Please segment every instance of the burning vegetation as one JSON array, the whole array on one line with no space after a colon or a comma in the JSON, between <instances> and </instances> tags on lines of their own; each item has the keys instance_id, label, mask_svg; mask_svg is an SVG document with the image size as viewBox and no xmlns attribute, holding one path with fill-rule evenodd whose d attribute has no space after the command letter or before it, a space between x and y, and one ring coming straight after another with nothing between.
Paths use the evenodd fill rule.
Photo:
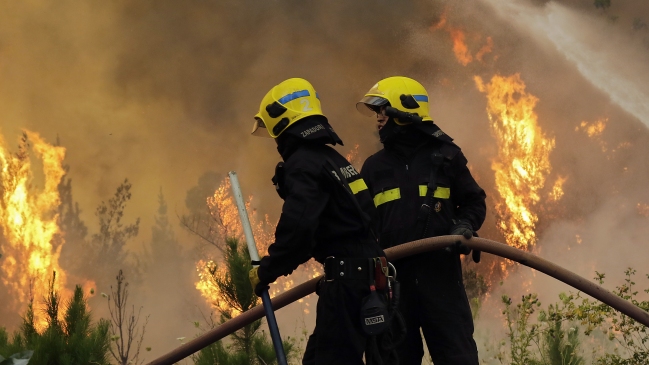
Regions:
<instances>
[{"instance_id":1,"label":"burning vegetation","mask_svg":"<svg viewBox=\"0 0 649 365\"><path fill-rule=\"evenodd\" d=\"M232 242L245 242L238 211L230 192L231 188L229 179L225 178L212 195L206 200L208 214L202 217L184 218L185 227L202 238L211 247L217 250L205 253L205 258L198 261L196 265L199 280L195 284L203 297L216 309L221 312L230 312L233 316L239 313L241 309L224 302L222 293L224 286L219 284L224 282L228 274L227 268L218 262L228 255L232 256ZM267 249L274 241L274 235L276 224L270 221L267 215L260 220L256 210L251 209L252 195L246 203L246 209L251 212L250 219L256 244L261 256L267 254ZM305 280L317 277L323 273L319 264L312 259L301 267L289 277L280 277L270 289L270 295L274 296L290 289ZM306 301L304 310L305 314L309 313L309 305ZM304 302L303 298L300 302Z\"/></svg>"},{"instance_id":2,"label":"burning vegetation","mask_svg":"<svg viewBox=\"0 0 649 365\"><path fill-rule=\"evenodd\" d=\"M533 109L539 99L525 91L525 85L518 74L507 77L495 76L486 85L480 77L475 77L477 88L487 95L487 112L492 133L496 140L498 151L497 157L491 165L495 175L496 188L500 197L496 205L497 225L509 245L527 250L534 246L537 240L535 226L539 218L534 208L541 200L540 193L551 170L549 156L555 144L554 139L546 138L537 122L538 118ZM552 193L556 200L562 196L561 183L554 185Z\"/></svg>"},{"instance_id":3,"label":"burning vegetation","mask_svg":"<svg viewBox=\"0 0 649 365\"><path fill-rule=\"evenodd\" d=\"M65 156L65 148L49 144L36 133L29 131L25 131L19 143L18 152L11 154L0 138L0 224L3 234L0 238L3 259L0 263L0 277L6 289L3 304L9 306L16 312L23 312L34 299L34 293L45 293L48 289L47 278L51 278L54 271L59 279L53 284L55 290L62 290L66 283L66 274L59 264L59 259L64 242L53 240L60 230L57 224L57 210L60 203L58 190L58 186L65 172L62 163ZM38 328L44 328L46 323L45 314L40 311L34 311L35 321ZM38 166L42 168L39 175Z\"/></svg>"}]
</instances>

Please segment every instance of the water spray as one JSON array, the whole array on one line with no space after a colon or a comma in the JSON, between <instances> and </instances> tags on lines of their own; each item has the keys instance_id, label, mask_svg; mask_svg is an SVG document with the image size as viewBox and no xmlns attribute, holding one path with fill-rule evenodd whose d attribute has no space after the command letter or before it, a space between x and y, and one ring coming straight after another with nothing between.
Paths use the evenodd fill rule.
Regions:
<instances>
[{"instance_id":1,"label":"water spray","mask_svg":"<svg viewBox=\"0 0 649 365\"><path fill-rule=\"evenodd\" d=\"M253 267L258 267L260 260L254 237L248 215L246 209L237 175L235 171L229 171L229 178L240 217L250 256L253 263ZM261 298L269 329L279 365L287 365L287 362L280 335L271 300L267 289L264 289L261 294Z\"/></svg>"}]
</instances>

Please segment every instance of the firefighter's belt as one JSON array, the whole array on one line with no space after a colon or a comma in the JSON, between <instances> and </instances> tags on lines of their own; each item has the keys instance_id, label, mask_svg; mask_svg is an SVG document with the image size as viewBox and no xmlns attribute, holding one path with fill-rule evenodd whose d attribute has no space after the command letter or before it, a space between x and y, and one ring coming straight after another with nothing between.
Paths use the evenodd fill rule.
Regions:
<instances>
[{"instance_id":1,"label":"firefighter's belt","mask_svg":"<svg viewBox=\"0 0 649 365\"><path fill-rule=\"evenodd\" d=\"M371 283L374 279L374 258L353 258L327 257L324 262L325 280L327 281L340 280L362 280Z\"/></svg>"}]
</instances>

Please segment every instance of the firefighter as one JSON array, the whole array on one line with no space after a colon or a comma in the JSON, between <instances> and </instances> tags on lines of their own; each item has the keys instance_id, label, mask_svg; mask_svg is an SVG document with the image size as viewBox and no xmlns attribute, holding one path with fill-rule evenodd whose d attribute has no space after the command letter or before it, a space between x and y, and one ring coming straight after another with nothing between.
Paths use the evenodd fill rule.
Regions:
<instances>
[{"instance_id":1,"label":"firefighter","mask_svg":"<svg viewBox=\"0 0 649 365\"><path fill-rule=\"evenodd\" d=\"M252 133L274 138L283 161L277 165L273 181L279 195L284 201L280 218L275 233L275 241L268 249L269 255L262 258L259 267L251 270L250 275L252 285L257 294L282 275L288 275L300 265L312 258L324 265L326 280L319 284L316 325L307 345L302 364L362 364L368 337L362 329L360 314L362 300L371 293L370 285L374 277L374 259L385 256L370 232L370 217L375 209L367 187L360 175L348 161L328 145L343 144L323 114L317 93L308 81L297 77L284 81L272 88L262 100Z\"/></svg>"},{"instance_id":2,"label":"firefighter","mask_svg":"<svg viewBox=\"0 0 649 365\"><path fill-rule=\"evenodd\" d=\"M475 181L466 165L467 161L460 148L434 123L429 114L429 97L423 86L415 80L405 77L389 77L376 83L356 106L364 114L376 117L378 132L383 148L365 161L361 173L377 208L374 224L379 235L380 246L384 249L418 239L443 235L458 234L470 239L482 224L486 215L485 192ZM434 364L478 364L477 348L473 336L473 321L462 278L460 254L469 254L470 248L459 244L452 248L413 256L395 262L401 285L401 299L399 309L405 318L407 332L406 339L397 348L400 365L420 364L424 353L420 331L422 331ZM479 261L479 252L473 252L474 261Z\"/></svg>"}]
</instances>

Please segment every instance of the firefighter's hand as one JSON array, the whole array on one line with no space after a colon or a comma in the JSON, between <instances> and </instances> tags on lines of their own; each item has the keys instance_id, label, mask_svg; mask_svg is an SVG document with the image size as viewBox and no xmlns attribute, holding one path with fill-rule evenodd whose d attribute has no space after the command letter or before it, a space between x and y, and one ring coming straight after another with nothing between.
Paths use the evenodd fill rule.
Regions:
<instances>
[{"instance_id":1,"label":"firefighter's hand","mask_svg":"<svg viewBox=\"0 0 649 365\"><path fill-rule=\"evenodd\" d=\"M263 283L259 282L254 289L255 294L259 297L262 297L262 293L265 292L267 292L270 288L268 284Z\"/></svg>"},{"instance_id":2,"label":"firefighter's hand","mask_svg":"<svg viewBox=\"0 0 649 365\"><path fill-rule=\"evenodd\" d=\"M466 239L470 239L473 235L473 230L471 224L465 221L461 220L457 220L451 229L451 235L462 235ZM460 254L468 255L472 251L469 247L459 241L456 242L455 251Z\"/></svg>"},{"instance_id":3,"label":"firefighter's hand","mask_svg":"<svg viewBox=\"0 0 649 365\"><path fill-rule=\"evenodd\" d=\"M260 282L260 280L258 274L258 267L253 267L249 272L249 278L251 285L253 289L254 290Z\"/></svg>"},{"instance_id":4,"label":"firefighter's hand","mask_svg":"<svg viewBox=\"0 0 649 365\"><path fill-rule=\"evenodd\" d=\"M261 283L258 274L258 267L255 267L249 271L249 279L252 287L254 291L257 296L261 297L262 292L268 289L269 288L268 284L264 283Z\"/></svg>"},{"instance_id":5,"label":"firefighter's hand","mask_svg":"<svg viewBox=\"0 0 649 365\"><path fill-rule=\"evenodd\" d=\"M472 254L472 258L475 263L479 263L481 260L481 251L479 250L473 250Z\"/></svg>"},{"instance_id":6,"label":"firefighter's hand","mask_svg":"<svg viewBox=\"0 0 649 365\"><path fill-rule=\"evenodd\" d=\"M316 283L315 293L319 296L319 294L322 284L324 281L324 277Z\"/></svg>"},{"instance_id":7,"label":"firefighter's hand","mask_svg":"<svg viewBox=\"0 0 649 365\"><path fill-rule=\"evenodd\" d=\"M467 222L462 220L458 220L453 222L455 222L455 223L451 228L451 235L462 235L465 239L469 239L474 236L473 235L473 228L470 223Z\"/></svg>"}]
</instances>

